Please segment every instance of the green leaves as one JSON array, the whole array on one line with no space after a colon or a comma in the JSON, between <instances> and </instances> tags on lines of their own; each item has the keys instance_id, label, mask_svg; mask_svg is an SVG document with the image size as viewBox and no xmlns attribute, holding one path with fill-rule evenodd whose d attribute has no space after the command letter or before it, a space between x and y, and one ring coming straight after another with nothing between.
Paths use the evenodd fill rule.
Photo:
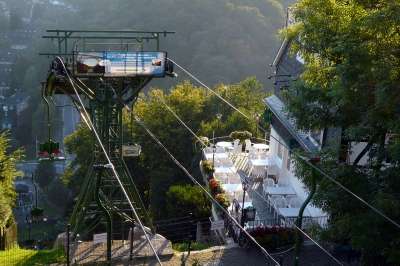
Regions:
<instances>
[{"instance_id":1,"label":"green leaves","mask_svg":"<svg viewBox=\"0 0 400 266\"><path fill-rule=\"evenodd\" d=\"M295 120L299 129L306 131L313 128L342 128L344 133L342 137L342 146L330 147L321 151L322 162L318 167L329 176L393 220L398 221L400 214L395 210L399 204L398 181L394 181L400 174L400 170L398 166L400 145L397 136L400 132L398 126L400 91L398 84L400 77L400 40L398 18L393 12L400 9L396 1L340 1L326 0L320 1L304 0L295 4L293 12L298 24L285 30L281 34L288 39L292 38L292 54L300 53L305 60L305 68L300 80L290 88L299 93L298 97L294 97L289 101L286 109L290 117ZM393 240L399 237L396 228L378 214L326 178L318 177L318 187L312 203L321 208L332 216L332 222L328 233L333 241L338 235L343 240L349 239L352 246L375 255L367 257L365 263L373 265L374 258L381 257L388 263L399 263L398 251L394 247ZM369 158L367 163L361 167L338 162L338 158L344 158L351 153L351 144L365 142L365 151ZM296 165L296 174L309 188L310 182L310 167L300 161ZM395 138L388 144L388 132ZM389 160L391 165L385 164Z\"/></svg>"}]
</instances>

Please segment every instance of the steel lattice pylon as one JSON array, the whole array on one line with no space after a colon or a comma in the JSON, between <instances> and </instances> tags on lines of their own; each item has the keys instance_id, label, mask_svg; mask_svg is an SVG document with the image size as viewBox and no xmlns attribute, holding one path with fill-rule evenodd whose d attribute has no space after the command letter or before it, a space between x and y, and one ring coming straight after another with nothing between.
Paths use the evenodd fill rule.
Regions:
<instances>
[{"instance_id":1,"label":"steel lattice pylon","mask_svg":"<svg viewBox=\"0 0 400 266\"><path fill-rule=\"evenodd\" d=\"M88 238L106 224L107 230L107 243L110 247L111 240L115 238L112 230L118 226L122 235L117 238L124 239L124 228L132 226L132 222L139 223L131 206L134 206L136 212L147 224L151 224L149 218L130 174L123 160L124 146L122 135L122 110L126 104L133 104L136 100L140 91L154 78L169 76L174 77L172 61L167 60L167 52L159 52L159 38L173 32L112 31L91 31L47 30L54 35L42 37L58 41L58 53L41 53L41 55L52 55L56 58L51 62L46 84L43 88L43 98L47 97L53 94L65 94L72 100L84 118L89 119L88 124L92 126L93 140L93 155L79 195L70 219L72 238ZM144 44L155 40L154 52L143 52ZM154 233L154 229L150 227L150 231ZM110 163L113 168L107 168Z\"/></svg>"}]
</instances>

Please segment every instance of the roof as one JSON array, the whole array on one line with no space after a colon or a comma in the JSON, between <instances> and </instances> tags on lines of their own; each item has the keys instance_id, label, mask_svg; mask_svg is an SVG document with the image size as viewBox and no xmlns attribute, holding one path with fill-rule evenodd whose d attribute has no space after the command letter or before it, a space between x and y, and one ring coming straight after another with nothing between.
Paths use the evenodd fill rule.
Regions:
<instances>
[{"instance_id":1,"label":"roof","mask_svg":"<svg viewBox=\"0 0 400 266\"><path fill-rule=\"evenodd\" d=\"M279 48L278 52L274 58L273 63L272 61L272 66L277 66L280 60L283 55L284 51L285 51L287 46L289 43L289 41L285 38L281 44L280 48Z\"/></svg>"},{"instance_id":2,"label":"roof","mask_svg":"<svg viewBox=\"0 0 400 266\"><path fill-rule=\"evenodd\" d=\"M285 113L284 108L285 104L274 94L273 95L262 100L267 104L267 105L272 112L283 125L288 129L291 134L299 143L306 151L310 152L316 149L316 147L309 138L308 133L302 132L296 129L294 121L288 118Z\"/></svg>"}]
</instances>

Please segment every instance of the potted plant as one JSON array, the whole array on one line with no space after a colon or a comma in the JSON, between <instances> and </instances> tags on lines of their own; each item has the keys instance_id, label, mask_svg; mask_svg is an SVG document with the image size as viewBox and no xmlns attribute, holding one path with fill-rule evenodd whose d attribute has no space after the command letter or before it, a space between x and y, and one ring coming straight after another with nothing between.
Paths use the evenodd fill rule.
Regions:
<instances>
[{"instance_id":1,"label":"potted plant","mask_svg":"<svg viewBox=\"0 0 400 266\"><path fill-rule=\"evenodd\" d=\"M249 139L253 136L252 135L250 132L246 131L235 131L230 134L230 138L231 138L233 142L235 139L239 139L241 141L238 143L243 144L244 144L245 139Z\"/></svg>"},{"instance_id":2,"label":"potted plant","mask_svg":"<svg viewBox=\"0 0 400 266\"><path fill-rule=\"evenodd\" d=\"M211 178L213 173L215 172L215 168L212 162L205 160L203 160L201 164L201 166L202 172Z\"/></svg>"},{"instance_id":3,"label":"potted plant","mask_svg":"<svg viewBox=\"0 0 400 266\"><path fill-rule=\"evenodd\" d=\"M195 147L197 151L201 151L204 147L208 147L210 144L210 142L208 138L209 137L201 136L199 138L195 140Z\"/></svg>"},{"instance_id":4,"label":"potted plant","mask_svg":"<svg viewBox=\"0 0 400 266\"><path fill-rule=\"evenodd\" d=\"M223 193L218 193L220 194L216 194L215 198L220 205L225 209L227 209L230 205L231 204L230 200L227 196L227 195Z\"/></svg>"},{"instance_id":5,"label":"potted plant","mask_svg":"<svg viewBox=\"0 0 400 266\"><path fill-rule=\"evenodd\" d=\"M214 178L211 178L209 182L209 188L212 195L214 196L221 193L224 193L221 183L222 182Z\"/></svg>"}]
</instances>

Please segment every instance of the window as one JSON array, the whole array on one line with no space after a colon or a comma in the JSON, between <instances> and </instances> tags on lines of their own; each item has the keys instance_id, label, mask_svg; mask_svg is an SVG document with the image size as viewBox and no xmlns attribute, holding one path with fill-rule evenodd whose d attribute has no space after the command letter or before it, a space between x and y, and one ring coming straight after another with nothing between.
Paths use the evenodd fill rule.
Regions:
<instances>
[{"instance_id":1,"label":"window","mask_svg":"<svg viewBox=\"0 0 400 266\"><path fill-rule=\"evenodd\" d=\"M309 133L309 138L313 143L316 146L320 146L322 145L323 137L324 130L318 129L314 129L316 130L310 130Z\"/></svg>"},{"instance_id":2,"label":"window","mask_svg":"<svg viewBox=\"0 0 400 266\"><path fill-rule=\"evenodd\" d=\"M290 171L291 159L291 158L289 155L287 158L286 167L288 171Z\"/></svg>"}]
</instances>

